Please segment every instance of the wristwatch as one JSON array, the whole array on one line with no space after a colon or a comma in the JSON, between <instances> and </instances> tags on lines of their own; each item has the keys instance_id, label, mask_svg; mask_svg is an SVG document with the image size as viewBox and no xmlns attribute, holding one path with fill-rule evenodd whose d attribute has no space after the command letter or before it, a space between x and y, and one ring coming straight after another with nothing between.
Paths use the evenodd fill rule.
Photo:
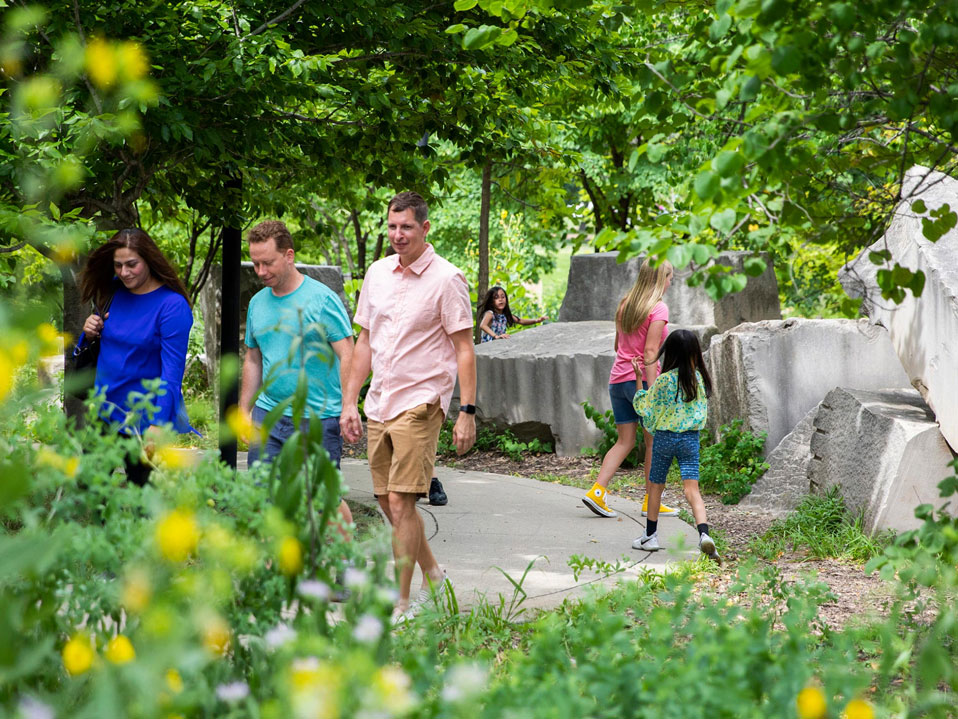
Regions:
<instances>
[{"instance_id":1,"label":"wristwatch","mask_svg":"<svg viewBox=\"0 0 958 719\"><path fill-rule=\"evenodd\" d=\"M476 405L472 404L461 404L459 408L459 413L465 413L471 415L476 415Z\"/></svg>"}]
</instances>

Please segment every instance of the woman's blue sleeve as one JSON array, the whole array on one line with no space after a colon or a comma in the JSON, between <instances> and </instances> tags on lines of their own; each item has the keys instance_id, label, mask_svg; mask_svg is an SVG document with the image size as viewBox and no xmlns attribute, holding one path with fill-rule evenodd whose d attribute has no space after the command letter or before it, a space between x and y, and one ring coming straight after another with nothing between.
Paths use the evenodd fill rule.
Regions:
<instances>
[{"instance_id":1,"label":"woman's blue sleeve","mask_svg":"<svg viewBox=\"0 0 958 719\"><path fill-rule=\"evenodd\" d=\"M161 350L161 377L165 394L155 399L159 409L154 419L153 424L172 423L175 430L182 433L193 431L188 422L182 392L182 382L185 370L186 358L190 332L193 322L192 312L186 299L177 294L174 299L167 302L160 312L159 323Z\"/></svg>"}]
</instances>

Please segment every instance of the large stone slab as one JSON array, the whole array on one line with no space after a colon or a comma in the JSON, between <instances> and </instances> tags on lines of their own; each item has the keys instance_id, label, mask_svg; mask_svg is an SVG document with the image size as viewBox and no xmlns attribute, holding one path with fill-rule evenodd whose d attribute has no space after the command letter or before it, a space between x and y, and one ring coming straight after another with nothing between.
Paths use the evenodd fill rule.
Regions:
<instances>
[{"instance_id":1,"label":"large stone slab","mask_svg":"<svg viewBox=\"0 0 958 719\"><path fill-rule=\"evenodd\" d=\"M677 271L664 299L670 310L670 323L679 326L715 326L719 333L745 322L781 318L777 283L770 258L763 253L767 266L765 273L758 277L750 277L745 289L716 302L710 298L702 287L689 287L686 282L691 273L688 268ZM571 259L568 285L559 314L559 322L600 321L613 320L619 302L632 286L637 276L642 257L635 257L621 264L617 262L618 252L574 255ZM716 262L741 270L744 261L751 253L730 251L721 253Z\"/></svg>"},{"instance_id":2,"label":"large stone slab","mask_svg":"<svg viewBox=\"0 0 958 719\"><path fill-rule=\"evenodd\" d=\"M885 330L869 324L867 320L818 320L794 319L746 323L713 338L705 359L716 389L710 401L708 427L714 436L720 426L740 417L752 432L767 432L766 457L779 443L828 392L838 386L865 389L908 387L909 383Z\"/></svg>"},{"instance_id":3,"label":"large stone slab","mask_svg":"<svg viewBox=\"0 0 958 719\"><path fill-rule=\"evenodd\" d=\"M510 335L508 339L484 343L476 347L477 363L477 404L479 420L512 429L521 439L538 438L555 443L559 456L577 455L583 448L595 446L601 435L584 413L582 402L586 400L594 407L604 412L611 408L608 393L609 374L614 360L614 322L586 321L582 322L547 324ZM700 341L706 343L714 331L713 327L685 327L699 334Z\"/></svg>"},{"instance_id":4,"label":"large stone slab","mask_svg":"<svg viewBox=\"0 0 958 719\"><path fill-rule=\"evenodd\" d=\"M205 326L204 343L206 354L206 367L211 387L218 387L219 350L221 315L222 268L217 266L211 269L210 276L200 295L199 302ZM240 287L240 354L244 352L245 327L248 304L254 294L260 290L263 286L256 275L251 262L243 262L241 266ZM296 265L300 272L324 284L338 294L343 302L351 319L352 315L351 305L346 299L341 268L335 266L319 265Z\"/></svg>"},{"instance_id":5,"label":"large stone slab","mask_svg":"<svg viewBox=\"0 0 958 719\"><path fill-rule=\"evenodd\" d=\"M866 531L871 533L886 529L901 531L917 528L922 523L914 517L914 509L921 504L942 505L937 484L953 473L948 464L955 457L943 437L933 415L917 391L910 389L871 391L837 388L828 393L814 420L815 431L811 440L813 456L809 466L809 479L814 492L824 492L834 486L838 486L851 512L863 511Z\"/></svg>"},{"instance_id":6,"label":"large stone slab","mask_svg":"<svg viewBox=\"0 0 958 719\"><path fill-rule=\"evenodd\" d=\"M809 493L808 467L812 457L810 442L814 429L813 420L820 407L817 406L808 412L793 430L787 434L769 454L767 460L769 467L765 474L756 481L750 493L740 501L740 507L759 509L777 514L784 514L794 510Z\"/></svg>"},{"instance_id":7,"label":"large stone slab","mask_svg":"<svg viewBox=\"0 0 958 719\"><path fill-rule=\"evenodd\" d=\"M892 343L912 383L932 409L951 448L958 451L958 227L951 230L934 243L924 238L922 230L923 215L912 211L912 204L920 198L929 212L947 203L953 211L958 210L958 181L946 175L916 166L907 171L902 190L903 201L896 210L893 220L883 238L863 252L838 275L849 295L863 298L862 311L871 321L888 329ZM908 292L906 298L899 306L882 299L876 278L879 267L868 261L869 252L887 250L891 252L892 260L914 271L921 270L925 276L924 290L918 299Z\"/></svg>"}]
</instances>

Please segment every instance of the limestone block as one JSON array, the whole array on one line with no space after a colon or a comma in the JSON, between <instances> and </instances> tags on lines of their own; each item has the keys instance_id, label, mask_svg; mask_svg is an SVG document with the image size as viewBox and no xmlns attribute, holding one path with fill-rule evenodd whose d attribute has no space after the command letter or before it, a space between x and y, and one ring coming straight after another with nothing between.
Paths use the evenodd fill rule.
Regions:
<instances>
[{"instance_id":1,"label":"limestone block","mask_svg":"<svg viewBox=\"0 0 958 719\"><path fill-rule=\"evenodd\" d=\"M689 287L686 282L691 273L688 268L677 271L672 283L664 298L670 310L670 324L681 326L714 325L720 333L743 322L751 322L781 317L777 283L769 256L762 253L768 267L761 276L749 279L745 289L715 302L707 294L702 287ZM619 302L631 287L637 276L642 258L637 256L619 265L616 252L575 255L571 258L568 286L559 314L559 322L602 320L613 320ZM717 262L740 270L748 252L721 252Z\"/></svg>"},{"instance_id":2,"label":"limestone block","mask_svg":"<svg viewBox=\"0 0 958 719\"><path fill-rule=\"evenodd\" d=\"M904 531L921 526L913 511L920 504L942 505L937 484L953 473L948 464L954 456L944 439L932 413L915 389L871 391L836 388L827 394L814 420L815 431L811 440L813 456L809 466L809 478L813 492L824 492L837 485L852 513L864 511L865 530L871 533L886 529Z\"/></svg>"},{"instance_id":3,"label":"limestone block","mask_svg":"<svg viewBox=\"0 0 958 719\"><path fill-rule=\"evenodd\" d=\"M601 434L584 414L582 402L588 400L591 405L604 412L611 408L608 393L608 379L614 359L614 322L585 321L584 322L547 324L510 335L508 339L484 343L477 346L477 407L480 421L508 427L522 439L535 437L555 442L557 454L564 456L577 455L584 447L594 447ZM713 327L685 327L697 334L703 343L715 332Z\"/></svg>"},{"instance_id":4,"label":"limestone block","mask_svg":"<svg viewBox=\"0 0 958 719\"><path fill-rule=\"evenodd\" d=\"M221 313L222 267L216 266L211 269L210 276L200 295L199 302L205 326L204 342L206 352L208 378L212 387L217 387L219 356ZM343 278L341 268L335 266L317 265L296 265L300 272L324 284L338 294L343 302L351 319L352 315L351 304L346 301ZM252 296L263 287L256 275L251 262L243 262L241 266L240 287L240 355L244 352L245 329L247 308Z\"/></svg>"},{"instance_id":5,"label":"limestone block","mask_svg":"<svg viewBox=\"0 0 958 719\"><path fill-rule=\"evenodd\" d=\"M809 492L808 467L812 457L810 443L814 429L813 420L818 411L819 405L808 412L793 430L786 435L768 455L769 469L754 484L750 493L739 502L741 507L759 509L777 514L784 514L795 509Z\"/></svg>"},{"instance_id":6,"label":"limestone block","mask_svg":"<svg viewBox=\"0 0 958 719\"><path fill-rule=\"evenodd\" d=\"M708 428L714 435L720 426L740 417L751 432L767 432L766 457L779 443L826 394L837 386L865 389L909 387L909 383L885 330L871 325L865 320L818 320L794 319L746 323L712 338L705 362L711 374L715 389L709 408Z\"/></svg>"},{"instance_id":7,"label":"limestone block","mask_svg":"<svg viewBox=\"0 0 958 719\"><path fill-rule=\"evenodd\" d=\"M912 203L921 198L929 211L948 203L953 211L958 209L958 181L946 175L916 166L907 171L902 190L903 200L883 238L865 250L839 274L839 279L850 296L863 298L862 311L871 321L888 329L895 349L911 382L932 409L951 448L958 451L958 227L950 231L934 243L924 238L922 231L922 217L911 210ZM869 262L868 253L888 249L894 261L914 271L921 270L925 276L924 290L918 299L909 292L900 306L883 300L875 278L879 267Z\"/></svg>"}]
</instances>

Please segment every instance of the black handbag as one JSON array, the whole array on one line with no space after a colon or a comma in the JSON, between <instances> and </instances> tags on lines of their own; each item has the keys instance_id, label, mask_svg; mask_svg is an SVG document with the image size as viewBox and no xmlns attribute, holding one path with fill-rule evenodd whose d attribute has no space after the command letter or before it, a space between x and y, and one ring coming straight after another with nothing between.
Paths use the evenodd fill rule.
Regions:
<instances>
[{"instance_id":1,"label":"black handbag","mask_svg":"<svg viewBox=\"0 0 958 719\"><path fill-rule=\"evenodd\" d=\"M65 393L78 399L85 400L95 383L96 368L100 350L100 336L88 340L82 345L77 345L68 361L69 368L73 371L67 374L72 375L67 382L65 377ZM95 313L102 317L108 313L113 298L112 294L102 309L94 307Z\"/></svg>"}]
</instances>

